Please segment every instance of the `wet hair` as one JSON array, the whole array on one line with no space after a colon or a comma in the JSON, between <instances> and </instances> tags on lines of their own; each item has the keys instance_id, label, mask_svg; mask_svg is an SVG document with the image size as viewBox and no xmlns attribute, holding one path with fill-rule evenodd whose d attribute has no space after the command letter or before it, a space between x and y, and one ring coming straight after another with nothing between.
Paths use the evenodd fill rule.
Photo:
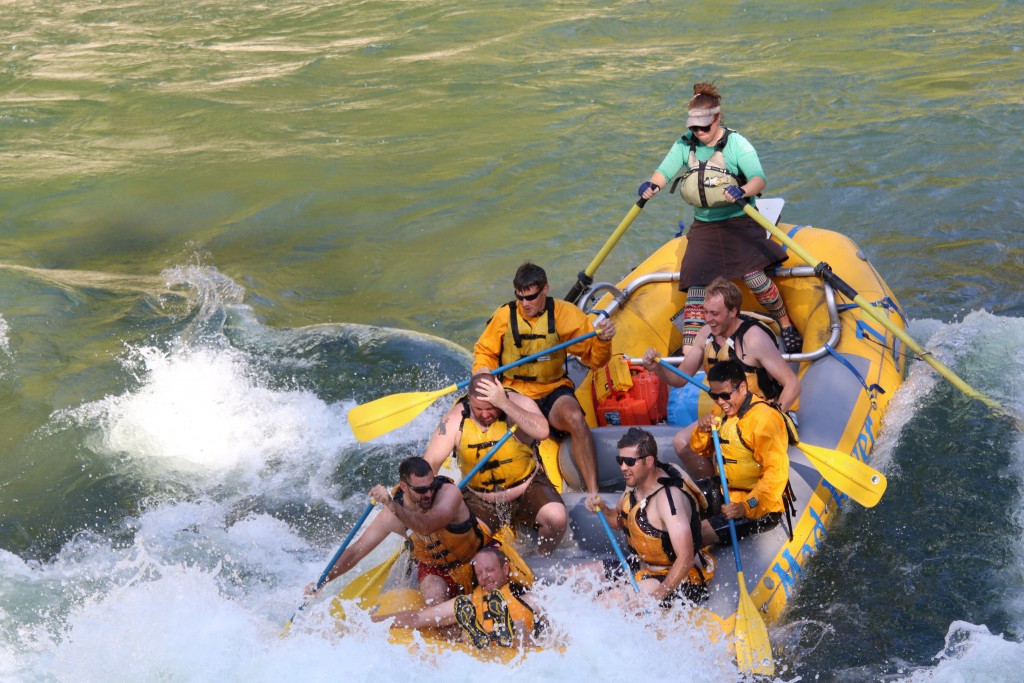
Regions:
<instances>
[{"instance_id":1,"label":"wet hair","mask_svg":"<svg viewBox=\"0 0 1024 683\"><path fill-rule=\"evenodd\" d=\"M470 396L476 396L477 391L482 383L488 378L492 377L491 372L483 371L473 375L468 386L468 392Z\"/></svg>"},{"instance_id":2,"label":"wet hair","mask_svg":"<svg viewBox=\"0 0 1024 683\"><path fill-rule=\"evenodd\" d=\"M408 483L412 476L423 477L434 473L428 461L419 456L412 456L402 461L399 465L398 472L401 481Z\"/></svg>"},{"instance_id":3,"label":"wet hair","mask_svg":"<svg viewBox=\"0 0 1024 683\"><path fill-rule=\"evenodd\" d=\"M543 268L527 261L518 268L514 277L513 284L515 291L522 292L535 286L542 288L548 284L546 273Z\"/></svg>"},{"instance_id":4,"label":"wet hair","mask_svg":"<svg viewBox=\"0 0 1024 683\"><path fill-rule=\"evenodd\" d=\"M653 435L647 431L636 427L632 427L617 441L617 448L621 449L635 446L638 457L654 456L657 460L657 444Z\"/></svg>"},{"instance_id":5,"label":"wet hair","mask_svg":"<svg viewBox=\"0 0 1024 683\"><path fill-rule=\"evenodd\" d=\"M720 361L714 365L708 370L707 377L708 382L730 382L734 387L738 387L739 384L746 381L746 375L741 365L736 360Z\"/></svg>"},{"instance_id":6,"label":"wet hair","mask_svg":"<svg viewBox=\"0 0 1024 683\"><path fill-rule=\"evenodd\" d=\"M714 82L700 82L693 85L694 96L690 100L686 109L710 109L720 106L721 97Z\"/></svg>"},{"instance_id":7,"label":"wet hair","mask_svg":"<svg viewBox=\"0 0 1024 683\"><path fill-rule=\"evenodd\" d=\"M492 544L488 544L480 548L476 555L484 553L489 553L498 559L500 565L504 565L509 564L509 560L506 554L496 545Z\"/></svg>"},{"instance_id":8,"label":"wet hair","mask_svg":"<svg viewBox=\"0 0 1024 683\"><path fill-rule=\"evenodd\" d=\"M727 309L732 310L740 310L742 303L742 293L738 286L732 282L721 277L718 277L709 284L705 289L705 293L704 298L705 302L714 295L721 296Z\"/></svg>"}]
</instances>

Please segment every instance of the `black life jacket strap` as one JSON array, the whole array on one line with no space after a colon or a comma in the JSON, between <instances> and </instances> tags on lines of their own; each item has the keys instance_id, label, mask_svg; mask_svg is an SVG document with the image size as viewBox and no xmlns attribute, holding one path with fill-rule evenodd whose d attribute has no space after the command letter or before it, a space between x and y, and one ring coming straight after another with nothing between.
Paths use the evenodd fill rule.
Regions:
<instances>
[{"instance_id":1,"label":"black life jacket strap","mask_svg":"<svg viewBox=\"0 0 1024 683\"><path fill-rule=\"evenodd\" d=\"M523 339L531 340L536 339L545 339L547 335L534 334L530 333L524 334L519 331L516 301L510 301L507 305L509 309L510 322L509 322L515 345L517 348L521 348ZM548 297L546 302L545 309L547 316L547 334L555 333L555 323L554 298Z\"/></svg>"}]
</instances>

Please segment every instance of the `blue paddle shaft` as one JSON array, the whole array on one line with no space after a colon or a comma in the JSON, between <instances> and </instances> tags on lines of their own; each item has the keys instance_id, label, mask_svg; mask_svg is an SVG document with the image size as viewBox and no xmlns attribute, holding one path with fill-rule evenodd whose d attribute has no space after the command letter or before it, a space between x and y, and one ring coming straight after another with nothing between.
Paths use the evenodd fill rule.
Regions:
<instances>
[{"instance_id":1,"label":"blue paddle shaft","mask_svg":"<svg viewBox=\"0 0 1024 683\"><path fill-rule=\"evenodd\" d=\"M602 509L598 508L597 512L598 517L623 568L630 580L636 593L640 592L639 586L632 572L624 555L620 545L616 539Z\"/></svg>"},{"instance_id":2,"label":"blue paddle shaft","mask_svg":"<svg viewBox=\"0 0 1024 683\"><path fill-rule=\"evenodd\" d=\"M729 491L721 448L717 425L713 425L712 434L715 450L716 461L719 471L721 484L723 492L723 505L730 502ZM742 567L735 524L734 520L728 519L737 572L743 572Z\"/></svg>"},{"instance_id":3,"label":"blue paddle shaft","mask_svg":"<svg viewBox=\"0 0 1024 683\"><path fill-rule=\"evenodd\" d=\"M464 488L468 483L488 462L494 454L512 435L515 427L507 431L479 462L466 474L458 484L459 489Z\"/></svg>"},{"instance_id":4,"label":"blue paddle shaft","mask_svg":"<svg viewBox=\"0 0 1024 683\"><path fill-rule=\"evenodd\" d=\"M500 367L494 369L489 371L492 375L496 375L508 370L533 361L543 356L566 348L586 340L597 335L596 330L558 344L549 348ZM466 388L471 380L467 380L456 385L458 389Z\"/></svg>"},{"instance_id":5,"label":"blue paddle shaft","mask_svg":"<svg viewBox=\"0 0 1024 683\"><path fill-rule=\"evenodd\" d=\"M684 372L664 359L659 359L658 363L677 375L687 380L706 392L710 392L710 387Z\"/></svg>"}]
</instances>

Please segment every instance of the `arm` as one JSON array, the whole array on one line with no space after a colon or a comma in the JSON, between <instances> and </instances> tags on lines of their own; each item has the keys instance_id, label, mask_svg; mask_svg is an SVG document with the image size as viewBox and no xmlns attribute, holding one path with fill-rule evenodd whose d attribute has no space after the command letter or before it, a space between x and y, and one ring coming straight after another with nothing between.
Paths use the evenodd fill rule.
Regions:
<instances>
[{"instance_id":1,"label":"arm","mask_svg":"<svg viewBox=\"0 0 1024 683\"><path fill-rule=\"evenodd\" d=\"M422 629L454 625L456 623L454 605L454 599L417 610L407 610L385 615L379 615L375 614L370 617L373 622L379 622L389 619L393 619L391 628L405 628Z\"/></svg>"},{"instance_id":2,"label":"arm","mask_svg":"<svg viewBox=\"0 0 1024 683\"><path fill-rule=\"evenodd\" d=\"M654 502L654 510L658 519L651 515L652 524L658 525L659 520L668 533L672 547L676 557L666 577L653 592L652 596L659 601L667 598L686 579L694 561L695 552L693 539L689 527L688 506L681 491L671 487L665 487L666 493L672 496L675 504L676 514L672 514L666 496L658 496Z\"/></svg>"},{"instance_id":3,"label":"arm","mask_svg":"<svg viewBox=\"0 0 1024 683\"><path fill-rule=\"evenodd\" d=\"M507 307L500 307L494 314L488 322L485 329L474 346L474 356L472 368L472 375L481 372L488 372L499 367L503 339L508 323L508 311Z\"/></svg>"},{"instance_id":4,"label":"arm","mask_svg":"<svg viewBox=\"0 0 1024 683\"><path fill-rule=\"evenodd\" d=\"M387 500L381 501L407 528L420 535L427 535L437 532L453 522L464 504L460 490L454 485L446 484L436 491L432 507L428 510L411 510L400 505L388 496Z\"/></svg>"},{"instance_id":5,"label":"arm","mask_svg":"<svg viewBox=\"0 0 1024 683\"><path fill-rule=\"evenodd\" d=\"M326 578L325 585L351 569L382 542L390 533L403 534L405 528L395 517L395 516L386 509L380 511L361 536L349 546L330 570Z\"/></svg>"},{"instance_id":6,"label":"arm","mask_svg":"<svg viewBox=\"0 0 1024 683\"><path fill-rule=\"evenodd\" d=\"M764 515L770 501L780 507L788 477L789 469L788 446L788 436L783 417L773 409L763 408L759 412L758 420L753 426L752 447L754 451L754 457L762 466L762 475L755 487L744 498L745 517L756 518ZM758 501L757 507L751 508L746 501L753 497Z\"/></svg>"},{"instance_id":7,"label":"arm","mask_svg":"<svg viewBox=\"0 0 1024 683\"><path fill-rule=\"evenodd\" d=\"M744 336L745 354L755 360L776 380L783 386L782 391L777 400L780 407L784 412L789 410L799 397L801 390L801 384L798 378L770 338L763 330L755 326Z\"/></svg>"},{"instance_id":8,"label":"arm","mask_svg":"<svg viewBox=\"0 0 1024 683\"><path fill-rule=\"evenodd\" d=\"M462 413L461 405L457 402L442 419L437 428L431 436L423 456L430 464L435 474L439 472L445 461L454 451L460 438Z\"/></svg>"},{"instance_id":9,"label":"arm","mask_svg":"<svg viewBox=\"0 0 1024 683\"><path fill-rule=\"evenodd\" d=\"M543 440L549 436L549 425L535 401L517 393L508 393L505 389L496 379L481 383L477 397L489 403L506 415L510 425L518 425L519 429L514 436L525 444L535 440Z\"/></svg>"},{"instance_id":10,"label":"arm","mask_svg":"<svg viewBox=\"0 0 1024 683\"><path fill-rule=\"evenodd\" d=\"M602 367L608 363L611 357L611 340L615 333L614 323L606 318L598 325L598 335L566 348L567 353L577 355L586 366L593 368ZM565 301L557 300L555 310L555 325L560 341L565 341L588 333L594 330L590 318L579 309Z\"/></svg>"},{"instance_id":11,"label":"arm","mask_svg":"<svg viewBox=\"0 0 1024 683\"><path fill-rule=\"evenodd\" d=\"M689 349L678 367L686 374L693 376L701 369L704 359L706 339L710 333L709 327L705 324L697 334L692 345ZM658 374L669 386L680 387L687 385L688 380L668 370L656 360L662 356L653 348L649 348L643 357L643 365L647 369Z\"/></svg>"},{"instance_id":12,"label":"arm","mask_svg":"<svg viewBox=\"0 0 1024 683\"><path fill-rule=\"evenodd\" d=\"M691 433L690 440L690 447L697 455L708 457L714 457L714 446L711 427L712 423L716 419L721 415L721 410L716 405L711 412L704 415L699 418L696 426Z\"/></svg>"}]
</instances>

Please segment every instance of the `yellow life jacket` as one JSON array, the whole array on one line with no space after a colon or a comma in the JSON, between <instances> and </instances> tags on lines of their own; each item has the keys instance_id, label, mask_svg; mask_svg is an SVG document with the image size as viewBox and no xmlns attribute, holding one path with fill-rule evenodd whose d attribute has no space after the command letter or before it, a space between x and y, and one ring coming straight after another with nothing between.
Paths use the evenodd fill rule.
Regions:
<instances>
[{"instance_id":1,"label":"yellow life jacket","mask_svg":"<svg viewBox=\"0 0 1024 683\"><path fill-rule=\"evenodd\" d=\"M547 333L534 333L530 322L523 318L515 301L508 302L509 322L502 340L502 348L500 360L502 366L513 363L523 358L543 351L560 343L555 324L555 299L548 297L544 314L536 321L539 325L542 319L546 318ZM541 357L537 360L514 368L502 374L510 379L543 384L553 384L567 376L566 365L566 353L563 349Z\"/></svg>"},{"instance_id":2,"label":"yellow life jacket","mask_svg":"<svg viewBox=\"0 0 1024 683\"><path fill-rule=\"evenodd\" d=\"M736 332L726 340L726 344L720 347L712 334L708 335L705 346L704 363L704 369L707 373L714 364L732 359L741 365L746 375L746 381L750 392L762 398L769 400L777 399L781 395L782 386L765 368L752 366L745 363L738 357L735 348L737 344L742 345L742 338L750 328L756 325L762 328L775 343L776 337L773 331L765 325L751 318L741 315L742 322Z\"/></svg>"},{"instance_id":3,"label":"yellow life jacket","mask_svg":"<svg viewBox=\"0 0 1024 683\"><path fill-rule=\"evenodd\" d=\"M690 205L703 208L713 208L731 205L725 197L725 188L732 186L740 186L745 183L745 179L728 171L723 152L731 130L723 126L723 135L714 148L712 156L705 162L697 161L696 154L697 138L691 133L689 140L690 149L687 162L688 169L677 183L681 182L680 196Z\"/></svg>"},{"instance_id":4,"label":"yellow life jacket","mask_svg":"<svg viewBox=\"0 0 1024 683\"><path fill-rule=\"evenodd\" d=\"M646 507L653 498L668 487L679 488L690 505L690 528L694 547L698 548L702 537L700 511L708 508L702 493L693 485L694 494L679 476L680 470L668 464L658 462L659 467L669 475L658 480L662 485L643 500L637 500L634 490L630 489L621 499L618 509L619 518L630 548L645 566L635 575L638 581L644 578L666 576L677 558L668 533L653 526L648 519ZM687 579L691 583L705 587L714 574L714 560L708 551L698 550ZM675 503L670 495L668 499L671 514L676 514Z\"/></svg>"},{"instance_id":5,"label":"yellow life jacket","mask_svg":"<svg viewBox=\"0 0 1024 683\"><path fill-rule=\"evenodd\" d=\"M449 570L463 564L468 564L482 547L490 542L492 535L490 529L470 511L470 517L464 522L451 524L438 531L428 535L422 535L410 530L408 538L412 545L411 555L417 562L437 567L443 570ZM404 493L400 490L395 495L395 501L404 506ZM440 476L436 478L444 482L440 486L454 485L451 479Z\"/></svg>"},{"instance_id":6,"label":"yellow life jacket","mask_svg":"<svg viewBox=\"0 0 1024 683\"><path fill-rule=\"evenodd\" d=\"M503 596L508 607L509 616L513 624L518 621L523 623L528 631L536 635L537 631L537 619L532 609L519 598L525 593L525 589L517 584L507 583L498 590ZM480 622L486 632L490 634L494 632L494 621L486 605L485 598L486 593L483 588L477 587L470 596Z\"/></svg>"},{"instance_id":7,"label":"yellow life jacket","mask_svg":"<svg viewBox=\"0 0 1024 683\"><path fill-rule=\"evenodd\" d=\"M504 443L481 470L470 479L469 486L474 490L488 492L507 490L526 480L538 468L533 446L520 441L513 436ZM463 477L471 471L507 431L509 427L504 413L484 431L472 418L467 396L459 400L463 406L460 441L455 452ZM493 435L498 438L489 438L487 434Z\"/></svg>"},{"instance_id":8,"label":"yellow life jacket","mask_svg":"<svg viewBox=\"0 0 1024 683\"><path fill-rule=\"evenodd\" d=\"M718 429L726 475L731 490L751 491L761 479L763 466L755 460L753 451L744 439L743 433L745 418L756 410L772 410L779 413L786 425L791 443L796 443L790 419L776 407L754 395L750 395L750 401L746 408L741 407L740 415L726 418ZM782 512L778 510L767 510L767 512Z\"/></svg>"}]
</instances>

